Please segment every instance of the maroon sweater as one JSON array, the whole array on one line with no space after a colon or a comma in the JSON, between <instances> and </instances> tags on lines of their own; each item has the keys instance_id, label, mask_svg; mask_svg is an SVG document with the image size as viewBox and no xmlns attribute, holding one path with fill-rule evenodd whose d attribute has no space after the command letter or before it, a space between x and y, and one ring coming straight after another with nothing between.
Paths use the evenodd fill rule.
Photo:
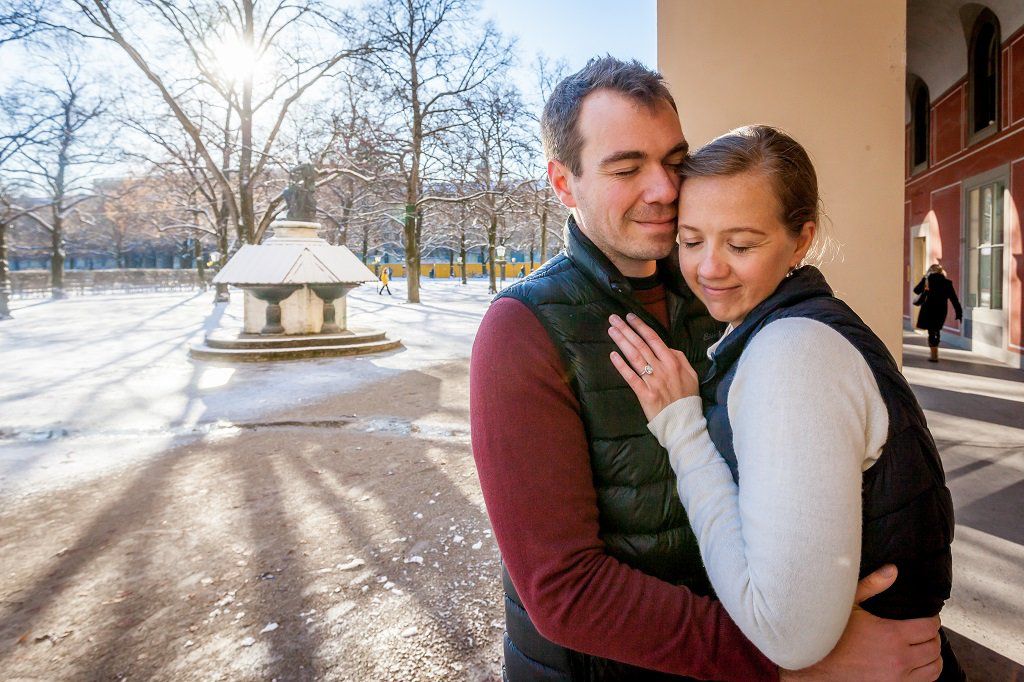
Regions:
<instances>
[{"instance_id":1,"label":"maroon sweater","mask_svg":"<svg viewBox=\"0 0 1024 682\"><path fill-rule=\"evenodd\" d=\"M700 596L625 565L607 553L599 534L598 508L579 403L568 384L560 355L539 321L523 303L506 298L493 303L481 323L471 355L470 390L472 445L485 503L504 562L535 628L546 638L568 648L654 670L706 679L733 680L777 680L778 669L745 638L718 601ZM635 293L638 300L655 318L668 323L664 288L660 287Z\"/></svg>"}]
</instances>

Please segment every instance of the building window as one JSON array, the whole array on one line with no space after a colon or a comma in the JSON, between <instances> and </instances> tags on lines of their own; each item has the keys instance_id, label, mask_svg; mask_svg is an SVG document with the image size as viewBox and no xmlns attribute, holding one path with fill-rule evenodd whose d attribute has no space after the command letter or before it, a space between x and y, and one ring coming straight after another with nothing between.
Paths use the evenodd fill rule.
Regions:
<instances>
[{"instance_id":1,"label":"building window","mask_svg":"<svg viewBox=\"0 0 1024 682\"><path fill-rule=\"evenodd\" d=\"M1000 35L998 20L993 13L986 9L979 16L975 24L969 49L970 115L970 131L972 135L986 134L995 130L998 124Z\"/></svg>"},{"instance_id":2,"label":"building window","mask_svg":"<svg viewBox=\"0 0 1024 682\"><path fill-rule=\"evenodd\" d=\"M967 306L978 308L1003 309L1003 255L1004 245L1003 198L1005 186L1003 182L994 182L972 189L968 194L968 287Z\"/></svg>"},{"instance_id":3,"label":"building window","mask_svg":"<svg viewBox=\"0 0 1024 682\"><path fill-rule=\"evenodd\" d=\"M928 88L922 81L918 80L915 84L912 95L912 159L911 168L915 171L927 166L929 159L929 134L930 100Z\"/></svg>"}]
</instances>

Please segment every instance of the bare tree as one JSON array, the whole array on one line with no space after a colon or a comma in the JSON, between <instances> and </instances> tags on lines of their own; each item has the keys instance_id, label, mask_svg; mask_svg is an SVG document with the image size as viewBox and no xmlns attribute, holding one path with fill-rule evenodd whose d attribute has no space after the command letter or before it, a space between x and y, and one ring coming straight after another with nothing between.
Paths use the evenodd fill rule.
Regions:
<instances>
[{"instance_id":1,"label":"bare tree","mask_svg":"<svg viewBox=\"0 0 1024 682\"><path fill-rule=\"evenodd\" d=\"M30 110L23 99L15 94L8 93L0 102L0 320L11 319L9 306L10 286L7 238L9 226L32 209L21 206L15 199L14 193L20 186L10 179L10 166L22 150L40 142L44 135L44 127L49 118L37 110Z\"/></svg>"},{"instance_id":2,"label":"bare tree","mask_svg":"<svg viewBox=\"0 0 1024 682\"><path fill-rule=\"evenodd\" d=\"M386 215L379 209L387 196L396 192L395 179L387 176L383 151L378 144L376 129L378 124L372 117L374 102L370 94L373 88L371 77L364 65L353 64L338 82L338 87L328 103L312 112L309 118L300 128L303 132L296 140L305 140L308 147L295 155L311 159L323 172L335 176L322 184L323 190L318 200L318 217L328 224L328 238L332 244L349 246L349 240L357 234L361 237L361 258L365 264L371 241L380 244L374 233ZM314 145L318 151L308 146L312 131L318 132ZM342 168L357 172L339 172Z\"/></svg>"},{"instance_id":3,"label":"bare tree","mask_svg":"<svg viewBox=\"0 0 1024 682\"><path fill-rule=\"evenodd\" d=\"M92 197L90 174L103 159L94 149L102 146L94 135L99 117L105 112L102 101L89 95L88 88L75 61L71 60L58 66L58 86L39 88L34 97L37 118L42 121L38 143L20 148L18 155L18 172L29 191L46 198L45 204L23 214L49 235L50 247L51 290L54 298L64 298L63 283L64 264L66 255L65 230L68 214L76 205Z\"/></svg>"},{"instance_id":4,"label":"bare tree","mask_svg":"<svg viewBox=\"0 0 1024 682\"><path fill-rule=\"evenodd\" d=\"M149 211L152 225L161 233L169 231L186 234L193 244L192 257L196 265L200 282L205 282L205 261L203 257L203 241L212 241L221 256L215 265L222 265L230 249L231 239L229 205L224 188L210 172L192 141L165 111L151 115L127 114L121 119L126 127L139 133L151 142L151 147L128 151L127 156L142 162L149 168L144 183L155 211ZM230 177L233 153L236 148L237 131L231 126L232 110L228 108L209 116L206 108L200 104L195 120L209 140L206 147L218 155L222 172ZM227 286L218 283L216 301L225 301L229 299ZM224 117L218 121L217 113Z\"/></svg>"},{"instance_id":5,"label":"bare tree","mask_svg":"<svg viewBox=\"0 0 1024 682\"><path fill-rule=\"evenodd\" d=\"M358 24L345 14L331 19L325 8L313 0L284 2L258 7L256 0L190 0L184 3L170 0L138 0L121 13L107 0L70 0L89 24L87 35L110 41L119 46L157 91L217 187L225 220L236 236L236 245L259 242L283 203L281 192L266 197L257 209L258 187L274 161L279 135L293 105L346 59L367 53L366 45L355 40L352 27ZM320 29L329 24L335 37L348 46L319 49L301 38ZM202 106L215 102L223 112L224 127L213 132L201 122ZM184 60L193 74L177 80L167 58L168 51ZM146 31L158 30L165 39L156 41L145 38ZM302 49L285 49L289 38ZM257 119L266 121L266 126L256 126ZM151 43L163 54L153 52Z\"/></svg>"},{"instance_id":6,"label":"bare tree","mask_svg":"<svg viewBox=\"0 0 1024 682\"><path fill-rule=\"evenodd\" d=\"M532 129L534 133L532 142L538 161L538 178L527 186L532 196L530 203L532 212L539 222L537 229L539 239L540 262L546 262L549 256L548 238L553 237L561 242L562 223L567 211L554 194L546 177L546 170L540 137L539 114L554 88L568 73L568 63L563 59L552 61L541 52L535 56L534 69L539 99L533 108L535 125ZM560 218L552 221L552 217ZM549 227L549 223L555 227Z\"/></svg>"},{"instance_id":7,"label":"bare tree","mask_svg":"<svg viewBox=\"0 0 1024 682\"><path fill-rule=\"evenodd\" d=\"M6 0L0 11L0 46L6 43L30 38L44 32L52 31L55 27L47 20L46 11L48 3L44 0Z\"/></svg>"},{"instance_id":8,"label":"bare tree","mask_svg":"<svg viewBox=\"0 0 1024 682\"><path fill-rule=\"evenodd\" d=\"M430 175L430 147L441 142L444 134L462 124L463 103L467 95L507 68L511 59L512 47L490 23L475 31L475 5L469 0L381 0L370 8L367 21L371 42L380 49L367 57L384 83L385 105L391 115L389 129L399 153L398 173L404 186L402 211L403 237L408 276L408 302L419 303L420 242L426 183Z\"/></svg>"},{"instance_id":9,"label":"bare tree","mask_svg":"<svg viewBox=\"0 0 1024 682\"><path fill-rule=\"evenodd\" d=\"M519 92L510 82L495 81L487 84L472 98L466 100L470 123L466 128L468 146L475 151L476 170L475 175L477 188L486 192L476 201L482 212L486 228L489 271L489 289L491 293L497 293L496 262L496 247L506 241L499 233L499 226L505 214L511 209L525 169L530 158L529 133L526 128L528 117Z\"/></svg>"}]
</instances>

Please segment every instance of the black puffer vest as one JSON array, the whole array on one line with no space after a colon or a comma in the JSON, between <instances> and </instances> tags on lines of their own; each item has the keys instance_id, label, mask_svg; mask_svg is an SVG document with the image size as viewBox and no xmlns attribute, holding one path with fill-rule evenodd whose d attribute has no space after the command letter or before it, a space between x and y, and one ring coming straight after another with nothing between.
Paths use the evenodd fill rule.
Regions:
<instances>
[{"instance_id":1,"label":"black puffer vest","mask_svg":"<svg viewBox=\"0 0 1024 682\"><path fill-rule=\"evenodd\" d=\"M578 399L589 446L602 538L610 555L639 570L677 584L685 584L699 594L710 594L710 587L688 519L676 493L676 481L666 453L646 427L646 419L635 396L607 358L615 347L607 333L609 315L633 312L658 332L669 345L683 351L696 367L707 367L706 347L720 336L722 328L685 286L673 258L657 264L667 291L670 329L666 329L634 300L630 283L569 218L566 249L540 269L495 297L511 297L529 306L561 353L568 383ZM533 626L507 573L503 568L506 609L505 679L514 682L526 680L658 680L681 679L572 651L546 640Z\"/></svg>"},{"instance_id":2,"label":"black puffer vest","mask_svg":"<svg viewBox=\"0 0 1024 682\"><path fill-rule=\"evenodd\" d=\"M738 471L727 407L729 389L737 371L740 354L756 334L768 324L779 319L799 317L817 320L837 331L861 353L874 376L886 406L889 418L888 437L877 462L863 474L863 530L860 572L861 578L887 562L898 565L898 579L891 588L863 604L865 609L884 618L905 619L935 615L949 596L952 576L950 546L953 535L953 509L950 494L946 486L941 461L920 406L888 350L880 340L847 305L835 297L818 269L807 265L782 282L775 293L752 310L738 327L729 333L713 353L713 366L702 382L702 395L709 434L740 485L742 472Z\"/></svg>"}]
</instances>

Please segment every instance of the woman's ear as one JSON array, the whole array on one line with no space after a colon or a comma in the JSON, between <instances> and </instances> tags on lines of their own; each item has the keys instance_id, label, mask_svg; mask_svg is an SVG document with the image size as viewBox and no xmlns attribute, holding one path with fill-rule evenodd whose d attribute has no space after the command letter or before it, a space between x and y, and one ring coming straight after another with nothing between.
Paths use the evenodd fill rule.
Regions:
<instances>
[{"instance_id":1,"label":"woman's ear","mask_svg":"<svg viewBox=\"0 0 1024 682\"><path fill-rule=\"evenodd\" d=\"M813 242L816 234L817 226L814 221L808 221L803 224L801 231L796 241L796 248L793 258L794 262L789 265L794 268L799 266L806 256Z\"/></svg>"}]
</instances>

